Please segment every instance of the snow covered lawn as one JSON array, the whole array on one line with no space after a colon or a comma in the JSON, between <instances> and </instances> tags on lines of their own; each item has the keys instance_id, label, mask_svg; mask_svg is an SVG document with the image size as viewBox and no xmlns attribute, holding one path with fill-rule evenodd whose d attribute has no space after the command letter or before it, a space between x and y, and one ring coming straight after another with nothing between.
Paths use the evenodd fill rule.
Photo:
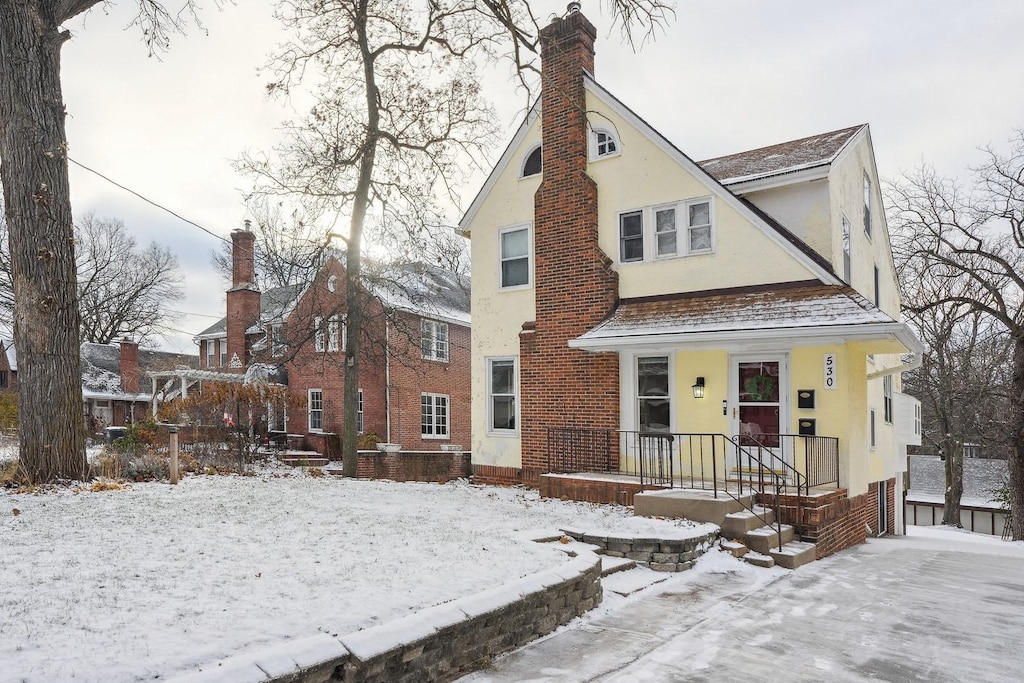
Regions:
<instances>
[{"instance_id":1,"label":"snow covered lawn","mask_svg":"<svg viewBox=\"0 0 1024 683\"><path fill-rule=\"evenodd\" d=\"M536 492L452 483L447 485L359 481L313 476L291 469L266 471L257 476L188 476L177 487L162 483L133 484L123 491L22 494L0 491L0 681L138 681L188 671L228 656L282 640L322 633L345 634L566 562L564 552L528 541L537 531L569 526L595 531L678 531L682 523L634 518L629 509L540 499Z\"/></svg>"}]
</instances>

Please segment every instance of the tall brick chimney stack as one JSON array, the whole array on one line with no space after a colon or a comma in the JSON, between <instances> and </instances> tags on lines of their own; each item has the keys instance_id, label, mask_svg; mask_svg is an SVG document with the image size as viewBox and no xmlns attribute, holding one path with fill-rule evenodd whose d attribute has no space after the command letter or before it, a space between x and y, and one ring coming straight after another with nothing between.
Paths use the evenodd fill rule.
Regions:
<instances>
[{"instance_id":1,"label":"tall brick chimney stack","mask_svg":"<svg viewBox=\"0 0 1024 683\"><path fill-rule=\"evenodd\" d=\"M127 339L121 339L119 343L120 349L120 359L119 364L120 384L123 391L130 393L139 393L139 386L140 382L139 373L139 351L137 342Z\"/></svg>"},{"instance_id":2,"label":"tall brick chimney stack","mask_svg":"<svg viewBox=\"0 0 1024 683\"><path fill-rule=\"evenodd\" d=\"M524 479L531 484L546 464L546 426L571 426L617 430L619 405L618 354L596 354L570 349L567 343L600 322L614 309L618 294L618 277L598 243L598 189L588 174L588 137L585 74L593 74L596 29L572 2L565 16L554 21L540 32L542 68L542 181L535 195L534 241L536 321L531 330L528 322L520 336L522 443Z\"/></svg>"},{"instance_id":3,"label":"tall brick chimney stack","mask_svg":"<svg viewBox=\"0 0 1024 683\"><path fill-rule=\"evenodd\" d=\"M232 231L232 288L227 291L227 357L229 365L234 364L236 357L241 368L245 368L249 360L245 337L245 329L258 322L260 311L260 292L255 283L255 236L250 230L250 222L245 220L245 229Z\"/></svg>"}]
</instances>

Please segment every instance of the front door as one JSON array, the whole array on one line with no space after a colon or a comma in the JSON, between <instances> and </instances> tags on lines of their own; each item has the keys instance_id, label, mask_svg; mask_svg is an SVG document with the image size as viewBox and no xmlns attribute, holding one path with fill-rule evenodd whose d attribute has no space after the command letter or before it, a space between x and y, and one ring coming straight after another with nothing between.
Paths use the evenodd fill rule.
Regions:
<instances>
[{"instance_id":1,"label":"front door","mask_svg":"<svg viewBox=\"0 0 1024 683\"><path fill-rule=\"evenodd\" d=\"M788 424L788 364L786 356L734 356L731 363L730 392L733 408L731 412L732 432L742 446L768 448L772 454L782 457L780 435L786 431Z\"/></svg>"}]
</instances>

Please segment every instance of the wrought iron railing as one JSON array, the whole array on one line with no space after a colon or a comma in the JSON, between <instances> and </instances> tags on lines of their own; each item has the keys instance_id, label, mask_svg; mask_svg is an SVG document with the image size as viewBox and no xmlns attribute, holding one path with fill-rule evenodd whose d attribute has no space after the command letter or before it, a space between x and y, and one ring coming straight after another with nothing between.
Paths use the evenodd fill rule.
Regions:
<instances>
[{"instance_id":1,"label":"wrought iron railing","mask_svg":"<svg viewBox=\"0 0 1024 683\"><path fill-rule=\"evenodd\" d=\"M609 430L568 427L548 427L547 432L547 472L552 473L614 472L618 472L617 461L612 452L613 431Z\"/></svg>"}]
</instances>

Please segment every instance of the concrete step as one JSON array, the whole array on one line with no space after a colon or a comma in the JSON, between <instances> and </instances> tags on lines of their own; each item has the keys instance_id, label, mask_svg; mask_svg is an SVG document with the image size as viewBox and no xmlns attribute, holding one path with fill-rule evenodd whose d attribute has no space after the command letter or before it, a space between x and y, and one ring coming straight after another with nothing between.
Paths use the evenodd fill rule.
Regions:
<instances>
[{"instance_id":1,"label":"concrete step","mask_svg":"<svg viewBox=\"0 0 1024 683\"><path fill-rule=\"evenodd\" d=\"M740 542L732 540L723 539L719 541L720 548L737 558L742 558L749 550L746 545Z\"/></svg>"},{"instance_id":2,"label":"concrete step","mask_svg":"<svg viewBox=\"0 0 1024 683\"><path fill-rule=\"evenodd\" d=\"M687 489L671 489L659 491L648 491L634 495L634 514L638 516L677 518L683 518L698 522L709 522L721 525L727 514L748 509L752 503L753 495L742 495L739 501L719 491L719 498L714 498L714 492L709 490Z\"/></svg>"},{"instance_id":3,"label":"concrete step","mask_svg":"<svg viewBox=\"0 0 1024 683\"><path fill-rule=\"evenodd\" d=\"M775 526L765 526L749 531L744 535L743 540L744 544L753 551L763 554L767 554L769 550L773 548L777 549L780 545L780 534ZM781 544L783 545L794 540L795 536L793 526L783 524L781 527Z\"/></svg>"},{"instance_id":4,"label":"concrete step","mask_svg":"<svg viewBox=\"0 0 1024 683\"><path fill-rule=\"evenodd\" d=\"M816 560L816 544L800 541L793 541L783 545L782 550L774 549L770 550L769 554L779 566L789 569L795 569L800 566Z\"/></svg>"},{"instance_id":5,"label":"concrete step","mask_svg":"<svg viewBox=\"0 0 1024 683\"><path fill-rule=\"evenodd\" d=\"M614 573L601 579L602 587L606 590L622 596L627 596L647 588L668 579L672 574L658 572L642 567L637 567Z\"/></svg>"},{"instance_id":6,"label":"concrete step","mask_svg":"<svg viewBox=\"0 0 1024 683\"><path fill-rule=\"evenodd\" d=\"M775 566L775 561L773 557L752 551L749 551L741 558L743 561L759 567L767 568L771 568Z\"/></svg>"},{"instance_id":7,"label":"concrete step","mask_svg":"<svg viewBox=\"0 0 1024 683\"><path fill-rule=\"evenodd\" d=\"M752 510L745 510L726 515L721 528L722 536L732 539L742 539L746 533L763 526L773 524L775 520L774 510L756 505Z\"/></svg>"},{"instance_id":8,"label":"concrete step","mask_svg":"<svg viewBox=\"0 0 1024 683\"><path fill-rule=\"evenodd\" d=\"M635 561L624 557L614 557L606 555L600 555L601 565L601 573L602 577L606 577L618 572L627 571L637 566Z\"/></svg>"}]
</instances>

